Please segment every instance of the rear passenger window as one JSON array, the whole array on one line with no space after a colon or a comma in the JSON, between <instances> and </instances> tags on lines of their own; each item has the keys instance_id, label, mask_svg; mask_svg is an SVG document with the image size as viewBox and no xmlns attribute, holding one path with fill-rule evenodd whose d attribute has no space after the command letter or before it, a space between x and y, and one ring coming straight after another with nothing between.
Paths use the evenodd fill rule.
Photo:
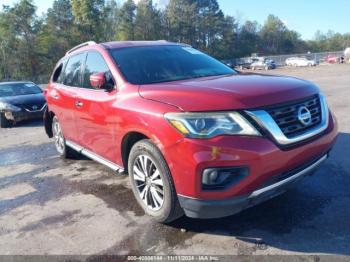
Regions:
<instances>
[{"instance_id":1,"label":"rear passenger window","mask_svg":"<svg viewBox=\"0 0 350 262\"><path fill-rule=\"evenodd\" d=\"M93 88L90 83L90 77L92 74L99 73L105 73L107 84L111 86L112 87L114 87L114 81L111 73L110 72L109 68L104 59L99 53L95 52L89 52L87 56L84 73L83 76L83 87L91 89L93 89Z\"/></svg>"},{"instance_id":2,"label":"rear passenger window","mask_svg":"<svg viewBox=\"0 0 350 262\"><path fill-rule=\"evenodd\" d=\"M70 57L65 68L63 84L70 86L81 87L81 70L82 62L85 56L85 53L83 53Z\"/></svg>"}]
</instances>

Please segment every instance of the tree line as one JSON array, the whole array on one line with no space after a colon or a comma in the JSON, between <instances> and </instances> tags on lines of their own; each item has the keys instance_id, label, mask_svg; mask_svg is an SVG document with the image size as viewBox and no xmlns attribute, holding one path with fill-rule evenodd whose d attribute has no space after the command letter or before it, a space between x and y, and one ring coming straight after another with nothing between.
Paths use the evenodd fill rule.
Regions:
<instances>
[{"instance_id":1,"label":"tree line","mask_svg":"<svg viewBox=\"0 0 350 262\"><path fill-rule=\"evenodd\" d=\"M39 81L47 80L55 64L71 47L83 42L91 40L98 42L121 40L157 40L162 39L189 44L219 59L229 59L246 56L252 53L257 53L266 55L341 50L350 45L350 34L342 34L331 32L324 34L318 31L313 41L304 41L298 32L291 30L275 15L269 15L263 25L253 21L241 22L233 16L225 15L216 0L170 0L165 8L160 8L151 0L140 0L137 4L132 0L127 0L120 4L114 0L55 0L45 14L37 16L36 12L37 8L31 0L20 0L11 6L3 6L0 15L0 81L6 79L31 79ZM44 79L38 79L40 75Z\"/></svg>"}]
</instances>

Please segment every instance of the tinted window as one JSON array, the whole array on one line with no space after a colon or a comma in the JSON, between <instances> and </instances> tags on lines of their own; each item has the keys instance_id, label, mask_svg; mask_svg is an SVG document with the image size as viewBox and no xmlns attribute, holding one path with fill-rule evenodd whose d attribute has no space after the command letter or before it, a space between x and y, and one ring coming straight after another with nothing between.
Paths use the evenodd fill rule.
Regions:
<instances>
[{"instance_id":1,"label":"tinted window","mask_svg":"<svg viewBox=\"0 0 350 262\"><path fill-rule=\"evenodd\" d=\"M65 68L65 70L63 82L65 85L71 86L75 86L80 87L81 85L81 67L83 59L85 56L84 52L83 54L80 54L70 57Z\"/></svg>"},{"instance_id":2,"label":"tinted window","mask_svg":"<svg viewBox=\"0 0 350 262\"><path fill-rule=\"evenodd\" d=\"M63 80L64 72L63 72L65 64L66 64L66 60L63 60L56 69L53 74L53 79L52 77L53 82L59 83L63 83Z\"/></svg>"},{"instance_id":3,"label":"tinted window","mask_svg":"<svg viewBox=\"0 0 350 262\"><path fill-rule=\"evenodd\" d=\"M188 79L201 77L223 75L236 74L236 72L215 59L190 47L184 46L177 46L159 46L137 47L124 48L112 50L111 53L122 73L128 82L135 84L146 84Z\"/></svg>"},{"instance_id":4,"label":"tinted window","mask_svg":"<svg viewBox=\"0 0 350 262\"><path fill-rule=\"evenodd\" d=\"M114 82L112 76L108 67L104 59L99 53L95 52L89 52L87 56L83 78L83 87L88 88L93 88L90 83L90 77L92 74L99 73L105 73L106 79L108 84L112 87L114 86Z\"/></svg>"},{"instance_id":5,"label":"tinted window","mask_svg":"<svg viewBox=\"0 0 350 262\"><path fill-rule=\"evenodd\" d=\"M9 83L7 84L1 84L0 87L0 97L15 96L25 95L36 94L42 93L42 91L39 87L32 83Z\"/></svg>"}]
</instances>

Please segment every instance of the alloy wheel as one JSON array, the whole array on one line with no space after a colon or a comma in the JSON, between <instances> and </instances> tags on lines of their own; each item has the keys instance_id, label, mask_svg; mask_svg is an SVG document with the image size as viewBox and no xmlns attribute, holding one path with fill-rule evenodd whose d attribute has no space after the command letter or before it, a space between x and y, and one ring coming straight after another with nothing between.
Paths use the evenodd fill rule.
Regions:
<instances>
[{"instance_id":1,"label":"alloy wheel","mask_svg":"<svg viewBox=\"0 0 350 262\"><path fill-rule=\"evenodd\" d=\"M156 211L160 210L163 205L164 201L164 186L162 177L158 169L152 159L146 155L140 155L135 159L134 163L132 173L133 171L133 179L138 193L145 206L151 210Z\"/></svg>"},{"instance_id":2,"label":"alloy wheel","mask_svg":"<svg viewBox=\"0 0 350 262\"><path fill-rule=\"evenodd\" d=\"M61 129L59 122L55 119L53 121L53 128L54 140L57 151L61 154L63 154L65 149L65 142Z\"/></svg>"}]
</instances>

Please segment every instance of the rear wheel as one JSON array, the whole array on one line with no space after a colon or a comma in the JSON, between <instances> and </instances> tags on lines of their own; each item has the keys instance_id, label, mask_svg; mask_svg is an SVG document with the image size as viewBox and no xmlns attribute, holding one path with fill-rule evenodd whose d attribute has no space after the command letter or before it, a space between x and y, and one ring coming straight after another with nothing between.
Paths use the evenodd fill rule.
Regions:
<instances>
[{"instance_id":1,"label":"rear wheel","mask_svg":"<svg viewBox=\"0 0 350 262\"><path fill-rule=\"evenodd\" d=\"M11 122L6 118L4 113L0 113L0 127L2 128L6 128L10 127Z\"/></svg>"},{"instance_id":2,"label":"rear wheel","mask_svg":"<svg viewBox=\"0 0 350 262\"><path fill-rule=\"evenodd\" d=\"M151 216L159 222L168 223L178 218L184 214L179 204L171 175L167 164L158 148L149 140L142 140L135 144L131 150L129 157L128 170L133 192L138 202L145 212L147 214Z\"/></svg>"},{"instance_id":3,"label":"rear wheel","mask_svg":"<svg viewBox=\"0 0 350 262\"><path fill-rule=\"evenodd\" d=\"M56 149L60 156L61 157L66 159L71 158L72 158L76 155L75 154L74 150L67 146L66 147L66 142L63 134L61 128L60 124L56 116L54 116L52 122L52 128L54 141Z\"/></svg>"}]
</instances>

